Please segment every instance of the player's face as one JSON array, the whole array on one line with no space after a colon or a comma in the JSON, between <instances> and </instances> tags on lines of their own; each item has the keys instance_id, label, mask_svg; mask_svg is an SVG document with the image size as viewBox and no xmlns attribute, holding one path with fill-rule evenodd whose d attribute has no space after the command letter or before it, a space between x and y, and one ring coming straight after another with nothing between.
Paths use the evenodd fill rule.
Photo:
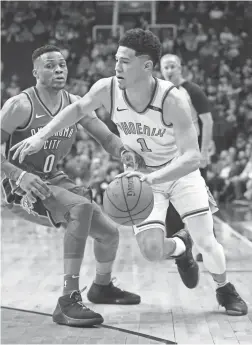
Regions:
<instances>
[{"instance_id":1,"label":"player's face","mask_svg":"<svg viewBox=\"0 0 252 345\"><path fill-rule=\"evenodd\" d=\"M49 88L59 90L64 88L66 83L68 72L66 62L63 56L60 52L50 52L42 55L38 58L38 62L35 65L35 76L40 83Z\"/></svg>"},{"instance_id":2,"label":"player's face","mask_svg":"<svg viewBox=\"0 0 252 345\"><path fill-rule=\"evenodd\" d=\"M120 46L117 51L116 56L116 63L115 68L117 80L118 80L119 88L126 89L132 87L138 81L142 80L146 75L145 63L146 61L146 56L136 56L134 50L126 47Z\"/></svg>"},{"instance_id":3,"label":"player's face","mask_svg":"<svg viewBox=\"0 0 252 345\"><path fill-rule=\"evenodd\" d=\"M181 78L181 67L179 63L177 62L175 58L171 57L161 61L161 72L165 80L167 80L175 84L176 85L179 81L180 76Z\"/></svg>"}]
</instances>

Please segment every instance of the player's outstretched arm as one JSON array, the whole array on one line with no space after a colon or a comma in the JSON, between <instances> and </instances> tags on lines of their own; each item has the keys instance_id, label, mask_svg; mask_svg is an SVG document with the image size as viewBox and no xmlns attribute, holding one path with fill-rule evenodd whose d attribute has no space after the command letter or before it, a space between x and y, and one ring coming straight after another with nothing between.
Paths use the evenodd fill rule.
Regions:
<instances>
[{"instance_id":1,"label":"player's outstretched arm","mask_svg":"<svg viewBox=\"0 0 252 345\"><path fill-rule=\"evenodd\" d=\"M37 134L41 139L46 140L58 131L62 129L70 126L78 122L83 118L90 116L94 110L100 108L103 104L104 97L105 95L106 79L101 79L94 84L87 94L84 95L84 97L70 105L65 108L56 116L42 129Z\"/></svg>"},{"instance_id":2,"label":"player's outstretched arm","mask_svg":"<svg viewBox=\"0 0 252 345\"><path fill-rule=\"evenodd\" d=\"M123 144L120 138L109 130L109 128L99 119L94 111L90 114L91 115L86 116L79 121L79 122L88 133L105 149L108 153L117 158L121 158L121 153L123 152L124 148Z\"/></svg>"},{"instance_id":3,"label":"player's outstretched arm","mask_svg":"<svg viewBox=\"0 0 252 345\"><path fill-rule=\"evenodd\" d=\"M176 180L199 168L200 160L200 155L196 130L192 121L190 106L187 100L179 90L173 89L168 95L164 103L164 121L168 124L172 122L177 146L179 151L179 157L175 159L169 164L163 168L149 174L149 177L152 183L163 183L163 182Z\"/></svg>"},{"instance_id":4,"label":"player's outstretched arm","mask_svg":"<svg viewBox=\"0 0 252 345\"><path fill-rule=\"evenodd\" d=\"M43 146L44 142L49 138L55 133L62 129L70 126L76 123L81 119L88 116L95 110L103 105L103 102L106 103L106 98L107 96L105 92L106 91L107 83L108 78L106 79L102 79L95 83L90 90L84 97L70 105L65 108L60 112L44 127L33 136L13 146L11 150L15 150L15 153L13 157L15 159L19 157L19 161L22 162L26 155L30 155L35 153L39 151Z\"/></svg>"}]
</instances>

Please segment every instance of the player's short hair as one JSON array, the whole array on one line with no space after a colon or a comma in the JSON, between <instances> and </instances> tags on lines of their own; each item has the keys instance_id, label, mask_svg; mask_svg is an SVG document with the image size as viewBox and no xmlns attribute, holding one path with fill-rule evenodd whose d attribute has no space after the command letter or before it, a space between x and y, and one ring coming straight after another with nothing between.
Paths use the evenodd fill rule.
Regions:
<instances>
[{"instance_id":1,"label":"player's short hair","mask_svg":"<svg viewBox=\"0 0 252 345\"><path fill-rule=\"evenodd\" d=\"M126 31L119 41L119 46L123 46L135 50L136 56L143 55L148 55L152 61L154 66L159 62L161 55L162 47L159 38L150 31L137 28Z\"/></svg>"},{"instance_id":2,"label":"player's short hair","mask_svg":"<svg viewBox=\"0 0 252 345\"><path fill-rule=\"evenodd\" d=\"M46 45L42 46L33 51L32 56L32 62L34 63L35 60L42 55L49 52L60 52L61 54L61 50L56 46L52 45Z\"/></svg>"}]
</instances>

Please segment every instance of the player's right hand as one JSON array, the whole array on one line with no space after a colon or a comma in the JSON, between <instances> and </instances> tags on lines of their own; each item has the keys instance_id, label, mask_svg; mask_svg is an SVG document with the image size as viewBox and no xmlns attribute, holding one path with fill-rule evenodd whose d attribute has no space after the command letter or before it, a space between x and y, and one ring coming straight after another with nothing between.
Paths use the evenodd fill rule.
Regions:
<instances>
[{"instance_id":1,"label":"player's right hand","mask_svg":"<svg viewBox=\"0 0 252 345\"><path fill-rule=\"evenodd\" d=\"M31 155L39 151L40 151L44 144L44 140L36 134L32 136L23 140L12 147L11 147L10 151L14 151L15 149L15 152L13 156L13 160L17 159L19 156L19 163L22 163L24 159L27 155Z\"/></svg>"},{"instance_id":2,"label":"player's right hand","mask_svg":"<svg viewBox=\"0 0 252 345\"><path fill-rule=\"evenodd\" d=\"M34 203L37 200L33 197L35 196L39 197L42 200L44 200L52 194L50 189L46 183L42 181L39 177L31 173L26 172L23 176L21 180L19 185L22 190L25 191L30 200Z\"/></svg>"}]
</instances>

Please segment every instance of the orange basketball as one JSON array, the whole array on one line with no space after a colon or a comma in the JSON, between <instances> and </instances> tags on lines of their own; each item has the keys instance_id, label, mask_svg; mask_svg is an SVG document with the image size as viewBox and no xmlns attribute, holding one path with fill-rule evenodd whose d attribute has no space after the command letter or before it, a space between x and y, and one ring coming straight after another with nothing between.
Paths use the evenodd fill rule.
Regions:
<instances>
[{"instance_id":1,"label":"orange basketball","mask_svg":"<svg viewBox=\"0 0 252 345\"><path fill-rule=\"evenodd\" d=\"M123 176L112 181L107 188L104 194L103 203L105 213L113 220L117 223L121 225L128 226L137 225L143 222L149 216L152 211L154 204L154 197L152 189L145 181L140 181L139 177L135 176L133 177L129 177Z\"/></svg>"}]
</instances>

